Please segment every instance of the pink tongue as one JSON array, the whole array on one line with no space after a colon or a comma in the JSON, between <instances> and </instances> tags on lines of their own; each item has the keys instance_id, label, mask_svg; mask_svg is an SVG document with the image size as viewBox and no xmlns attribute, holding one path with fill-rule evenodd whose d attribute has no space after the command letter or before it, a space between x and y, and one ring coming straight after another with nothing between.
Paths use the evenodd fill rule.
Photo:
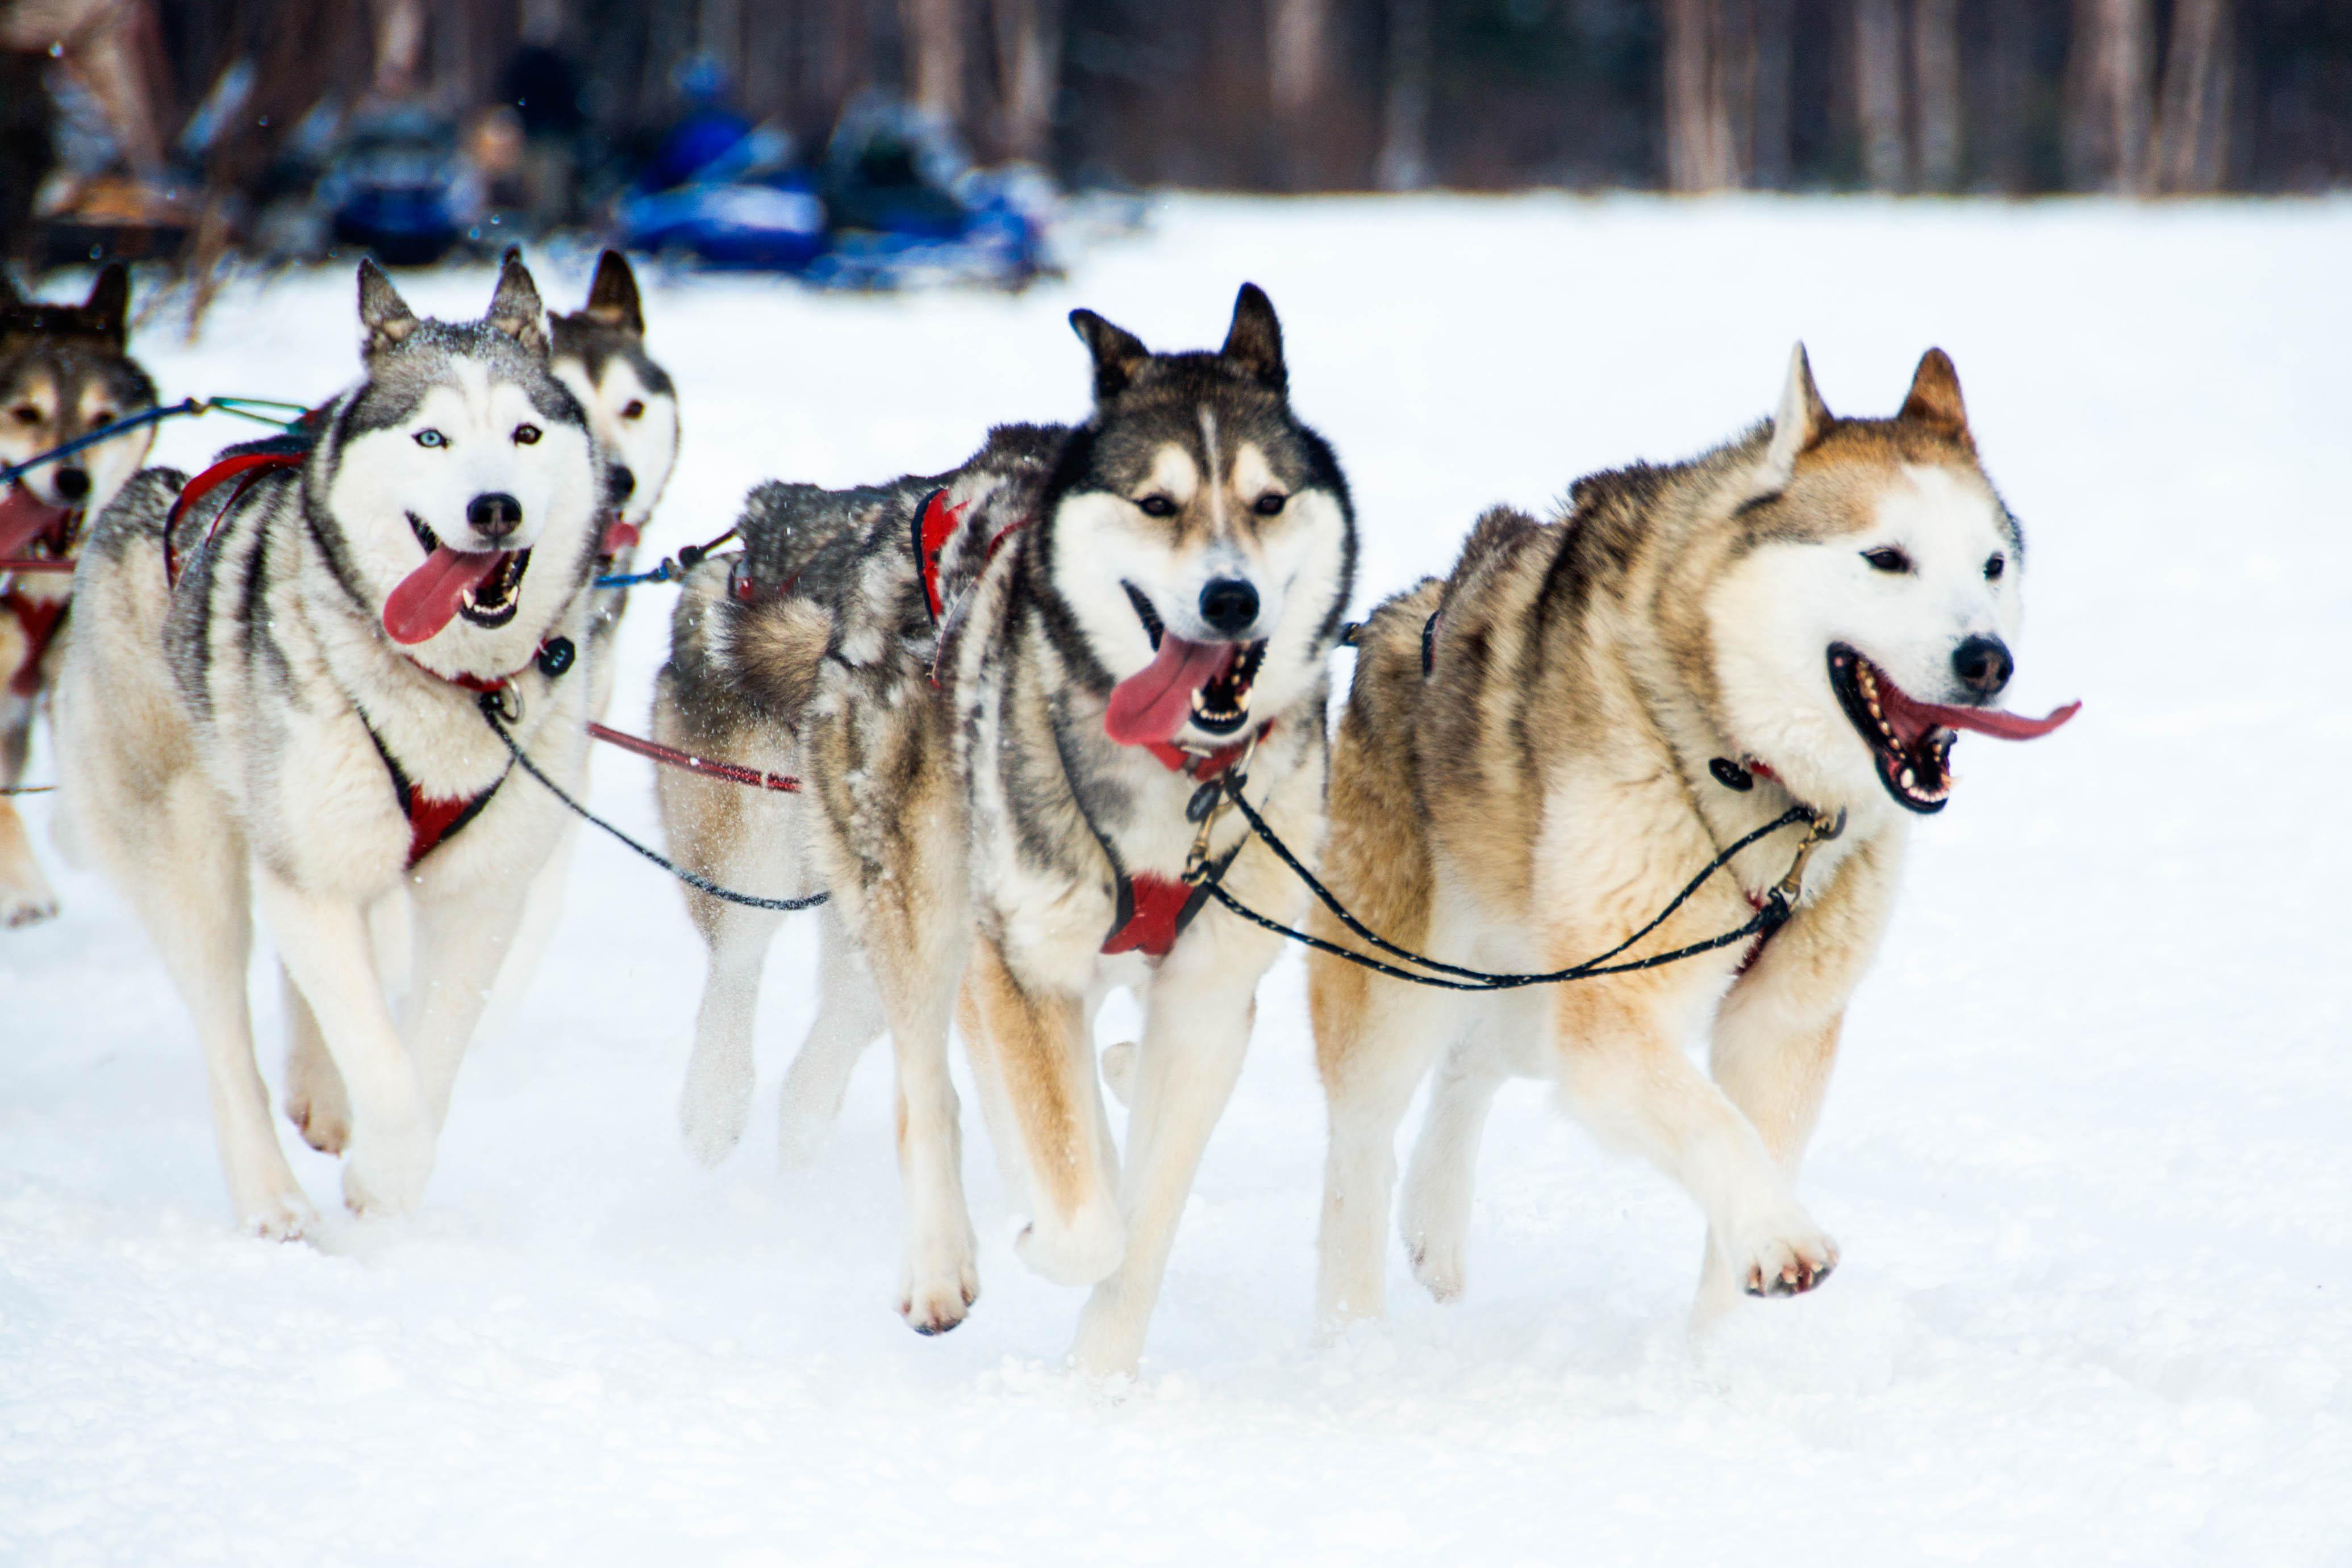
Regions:
<instances>
[{"instance_id":1,"label":"pink tongue","mask_svg":"<svg viewBox=\"0 0 2352 1568\"><path fill-rule=\"evenodd\" d=\"M604 524L600 545L601 552L608 555L616 554L623 550L635 546L640 541L640 531L636 525L615 518Z\"/></svg>"},{"instance_id":2,"label":"pink tongue","mask_svg":"<svg viewBox=\"0 0 2352 1568\"><path fill-rule=\"evenodd\" d=\"M38 536L69 515L68 509L47 506L27 489L12 485L0 497L0 557L16 557Z\"/></svg>"},{"instance_id":3,"label":"pink tongue","mask_svg":"<svg viewBox=\"0 0 2352 1568\"><path fill-rule=\"evenodd\" d=\"M1170 742L1189 718L1192 695L1202 685L1224 673L1239 650L1239 645L1229 643L1194 643L1166 633L1151 665L1119 683L1111 694L1104 722L1106 732L1119 744L1137 745Z\"/></svg>"},{"instance_id":4,"label":"pink tongue","mask_svg":"<svg viewBox=\"0 0 2352 1568\"><path fill-rule=\"evenodd\" d=\"M464 595L481 583L499 564L503 552L460 552L442 544L399 584L387 598L383 612L383 626L394 641L405 646L422 642L440 632L457 614Z\"/></svg>"},{"instance_id":5,"label":"pink tongue","mask_svg":"<svg viewBox=\"0 0 2352 1568\"><path fill-rule=\"evenodd\" d=\"M2032 719L2000 710L1930 704L1906 699L1906 704L1930 724L1979 732L2006 740L2023 741L2047 735L2071 720L2082 709L2080 700L2061 707L2042 719Z\"/></svg>"}]
</instances>

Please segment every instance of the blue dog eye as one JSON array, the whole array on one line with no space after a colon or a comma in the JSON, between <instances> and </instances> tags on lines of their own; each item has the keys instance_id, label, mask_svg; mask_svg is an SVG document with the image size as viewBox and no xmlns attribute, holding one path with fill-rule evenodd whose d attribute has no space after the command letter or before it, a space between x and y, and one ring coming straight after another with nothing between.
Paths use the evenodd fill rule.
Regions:
<instances>
[{"instance_id":1,"label":"blue dog eye","mask_svg":"<svg viewBox=\"0 0 2352 1568\"><path fill-rule=\"evenodd\" d=\"M439 448L446 446L446 438L436 429L428 428L417 433L415 437L417 444L427 448Z\"/></svg>"}]
</instances>

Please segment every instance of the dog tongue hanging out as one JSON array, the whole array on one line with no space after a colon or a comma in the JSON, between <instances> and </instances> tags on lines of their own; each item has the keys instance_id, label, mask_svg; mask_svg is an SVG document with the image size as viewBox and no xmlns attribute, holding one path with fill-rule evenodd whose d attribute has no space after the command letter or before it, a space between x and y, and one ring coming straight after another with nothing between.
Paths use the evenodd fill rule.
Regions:
<instances>
[{"instance_id":1,"label":"dog tongue hanging out","mask_svg":"<svg viewBox=\"0 0 2352 1568\"><path fill-rule=\"evenodd\" d=\"M436 547L425 562L401 582L385 601L382 617L387 633L398 643L414 646L439 634L457 614L467 599L509 557L504 552L460 552L444 545Z\"/></svg>"}]
</instances>

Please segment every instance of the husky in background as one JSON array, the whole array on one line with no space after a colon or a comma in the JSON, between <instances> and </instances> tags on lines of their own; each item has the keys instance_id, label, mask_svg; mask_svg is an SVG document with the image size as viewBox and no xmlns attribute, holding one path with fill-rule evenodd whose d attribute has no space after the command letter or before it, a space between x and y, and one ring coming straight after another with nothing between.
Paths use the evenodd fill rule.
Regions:
<instances>
[{"instance_id":1,"label":"husky in background","mask_svg":"<svg viewBox=\"0 0 2352 1568\"><path fill-rule=\"evenodd\" d=\"M1811 856L1792 919L1768 939L1640 973L1476 996L1412 986L1319 953L1310 959L1310 996L1330 1135L1321 1230L1320 1306L1328 1321L1381 1313L1394 1131L1419 1080L1443 1057L1402 1203L1401 1227L1416 1277L1441 1300L1462 1290L1475 1148L1495 1089L1507 1075L1547 1077L1605 1143L1645 1156L1688 1189L1710 1224L1696 1319L1709 1321L1740 1296L1807 1292L1831 1273L1839 1251L1795 1196L1794 1177L1828 1079L1848 998L1874 955L1894 896L1909 820L1945 805L1955 731L2030 739L2072 715L2025 721L1993 707L2011 676L2023 558L2020 530L1980 467L1950 361L1930 350L1894 419L1836 419L1822 404L1800 347L1774 420L1691 462L1605 472L1579 481L1559 521L1499 510L1480 520L1452 574L1386 601L1368 621L1332 765L1328 885L1372 930L1410 949L1490 970L1544 973L1604 952L1647 921L1721 847L1799 805L1844 826ZM1741 927L1791 864L1793 827L1749 847L1628 957L1664 951ZM1694 1032L1711 1041L1711 1080L1684 1055ZM1316 932L1343 945L1353 940L1318 909Z\"/></svg>"},{"instance_id":2,"label":"husky in background","mask_svg":"<svg viewBox=\"0 0 2352 1568\"><path fill-rule=\"evenodd\" d=\"M924 514L936 495L940 509L984 507L993 518L1029 514L1067 430L1019 425L993 430L982 449L954 471L842 490L771 481L754 488L736 525L742 551L699 563L685 580L674 615L671 656L656 678L652 731L661 744L787 777L803 770L798 736L834 626L828 606L850 590L868 540ZM737 1145L749 1120L755 1080L753 1027L761 968L782 915L715 899L688 888L688 911L709 951L709 964L680 1112L685 1139L698 1160L715 1164ZM665 767L655 775L667 843L683 864L722 887L788 894L809 884L805 797ZM787 1166L807 1164L822 1147L859 1055L887 1026L879 996L835 904L820 910L820 1007L782 1088L780 1146Z\"/></svg>"},{"instance_id":3,"label":"husky in background","mask_svg":"<svg viewBox=\"0 0 2352 1568\"><path fill-rule=\"evenodd\" d=\"M0 274L0 468L13 467L155 405L153 383L127 352L128 273L119 262L104 268L81 305L27 303ZM142 463L154 434L150 424L29 470L0 491L0 558L68 561L81 549L87 519L97 516ZM72 580L68 572L0 572L0 790L23 783L35 717L63 661ZM0 795L0 926L25 926L54 916L58 907L10 798Z\"/></svg>"},{"instance_id":4,"label":"husky in background","mask_svg":"<svg viewBox=\"0 0 2352 1568\"><path fill-rule=\"evenodd\" d=\"M586 682L564 671L587 629L603 471L584 410L551 371L540 300L528 270L510 258L480 322L420 321L371 262L358 274L364 379L320 413L313 447L223 483L220 467L192 481L163 468L141 472L97 524L75 584L82 621L58 691L59 753L77 841L90 848L143 919L195 1020L206 1058L220 1150L239 1221L266 1237L298 1236L315 1217L280 1152L254 1058L245 984L255 901L291 977L288 1110L315 1147L345 1153L343 1196L355 1211L404 1212L420 1200L460 1058L519 917L526 889L557 840L562 808L513 764L478 706L493 691L517 742L561 785L578 786ZM371 922L414 910L415 984L396 1026L371 940Z\"/></svg>"},{"instance_id":5,"label":"husky in background","mask_svg":"<svg viewBox=\"0 0 2352 1568\"><path fill-rule=\"evenodd\" d=\"M578 313L551 313L551 370L584 408L606 466L605 509L598 573L625 574L634 570L636 549L674 468L679 437L678 406L669 374L648 354L641 300L634 272L621 253L607 249L600 258L585 306ZM513 1016L559 921L581 825L568 819L557 849L534 880L521 925L485 1013L484 1027L494 1030ZM627 589L598 591L584 656L583 675L589 689L586 719L601 721L608 712L617 674L613 646L626 604Z\"/></svg>"},{"instance_id":6,"label":"husky in background","mask_svg":"<svg viewBox=\"0 0 2352 1568\"><path fill-rule=\"evenodd\" d=\"M1196 1164L1238 1074L1274 938L1213 908L1181 879L1196 831L1185 810L1207 782L1237 765L1278 829L1310 853L1322 836L1328 656L1351 585L1356 544L1349 491L1329 447L1291 413L1278 321L1262 291L1244 286L1221 351L1163 355L1088 310L1071 318L1094 355L1095 410L1076 430L1008 430L927 499L919 481L885 496L814 599L824 618L782 600L773 636L711 637L779 713L798 713L813 870L864 957L898 1058L899 1161L911 1210L899 1310L919 1332L952 1329L977 1298L975 1247L961 1186L960 1112L946 1058L950 1012L968 1041L998 1156L1030 1216L1014 1246L1027 1265L1059 1283L1094 1286L1074 1353L1092 1372L1133 1370ZM1148 1020L1129 1070L1133 1109L1123 1176L1102 1102L1089 1026L1096 1004L1115 984L1139 991ZM1277 913L1297 907L1297 884L1230 819L1218 821L1207 849L1240 896ZM856 1049L866 1028L814 1030L792 1077L830 1093L847 1065L810 1060L812 1051Z\"/></svg>"}]
</instances>

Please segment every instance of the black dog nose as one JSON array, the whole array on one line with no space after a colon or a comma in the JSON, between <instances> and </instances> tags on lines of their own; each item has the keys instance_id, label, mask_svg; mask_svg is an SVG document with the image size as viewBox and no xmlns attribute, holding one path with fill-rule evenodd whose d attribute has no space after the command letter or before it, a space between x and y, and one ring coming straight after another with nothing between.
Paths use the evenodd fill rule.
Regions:
<instances>
[{"instance_id":1,"label":"black dog nose","mask_svg":"<svg viewBox=\"0 0 2352 1568\"><path fill-rule=\"evenodd\" d=\"M1212 629L1230 637L1249 628L1257 618L1260 602L1255 585L1244 580L1231 578L1212 579L1202 590L1200 600L1200 616Z\"/></svg>"},{"instance_id":2,"label":"black dog nose","mask_svg":"<svg viewBox=\"0 0 2352 1568\"><path fill-rule=\"evenodd\" d=\"M1954 668L1960 681L1972 690L1987 697L1996 696L2006 687L2013 672L2013 660L2010 651L2000 638L1979 635L1969 637L1960 643L1953 657Z\"/></svg>"},{"instance_id":3,"label":"black dog nose","mask_svg":"<svg viewBox=\"0 0 2352 1568\"><path fill-rule=\"evenodd\" d=\"M636 482L633 470L625 465L614 464L608 468L608 504L618 505L625 501L634 492Z\"/></svg>"},{"instance_id":4,"label":"black dog nose","mask_svg":"<svg viewBox=\"0 0 2352 1568\"><path fill-rule=\"evenodd\" d=\"M520 528L523 517L521 503L517 499L504 492L487 492L477 496L469 502L467 512L467 521L478 533L487 538L501 539Z\"/></svg>"},{"instance_id":5,"label":"black dog nose","mask_svg":"<svg viewBox=\"0 0 2352 1568\"><path fill-rule=\"evenodd\" d=\"M87 496L90 489L89 477L84 469L72 467L61 467L56 472L53 482L58 494L67 501L79 501Z\"/></svg>"}]
</instances>

